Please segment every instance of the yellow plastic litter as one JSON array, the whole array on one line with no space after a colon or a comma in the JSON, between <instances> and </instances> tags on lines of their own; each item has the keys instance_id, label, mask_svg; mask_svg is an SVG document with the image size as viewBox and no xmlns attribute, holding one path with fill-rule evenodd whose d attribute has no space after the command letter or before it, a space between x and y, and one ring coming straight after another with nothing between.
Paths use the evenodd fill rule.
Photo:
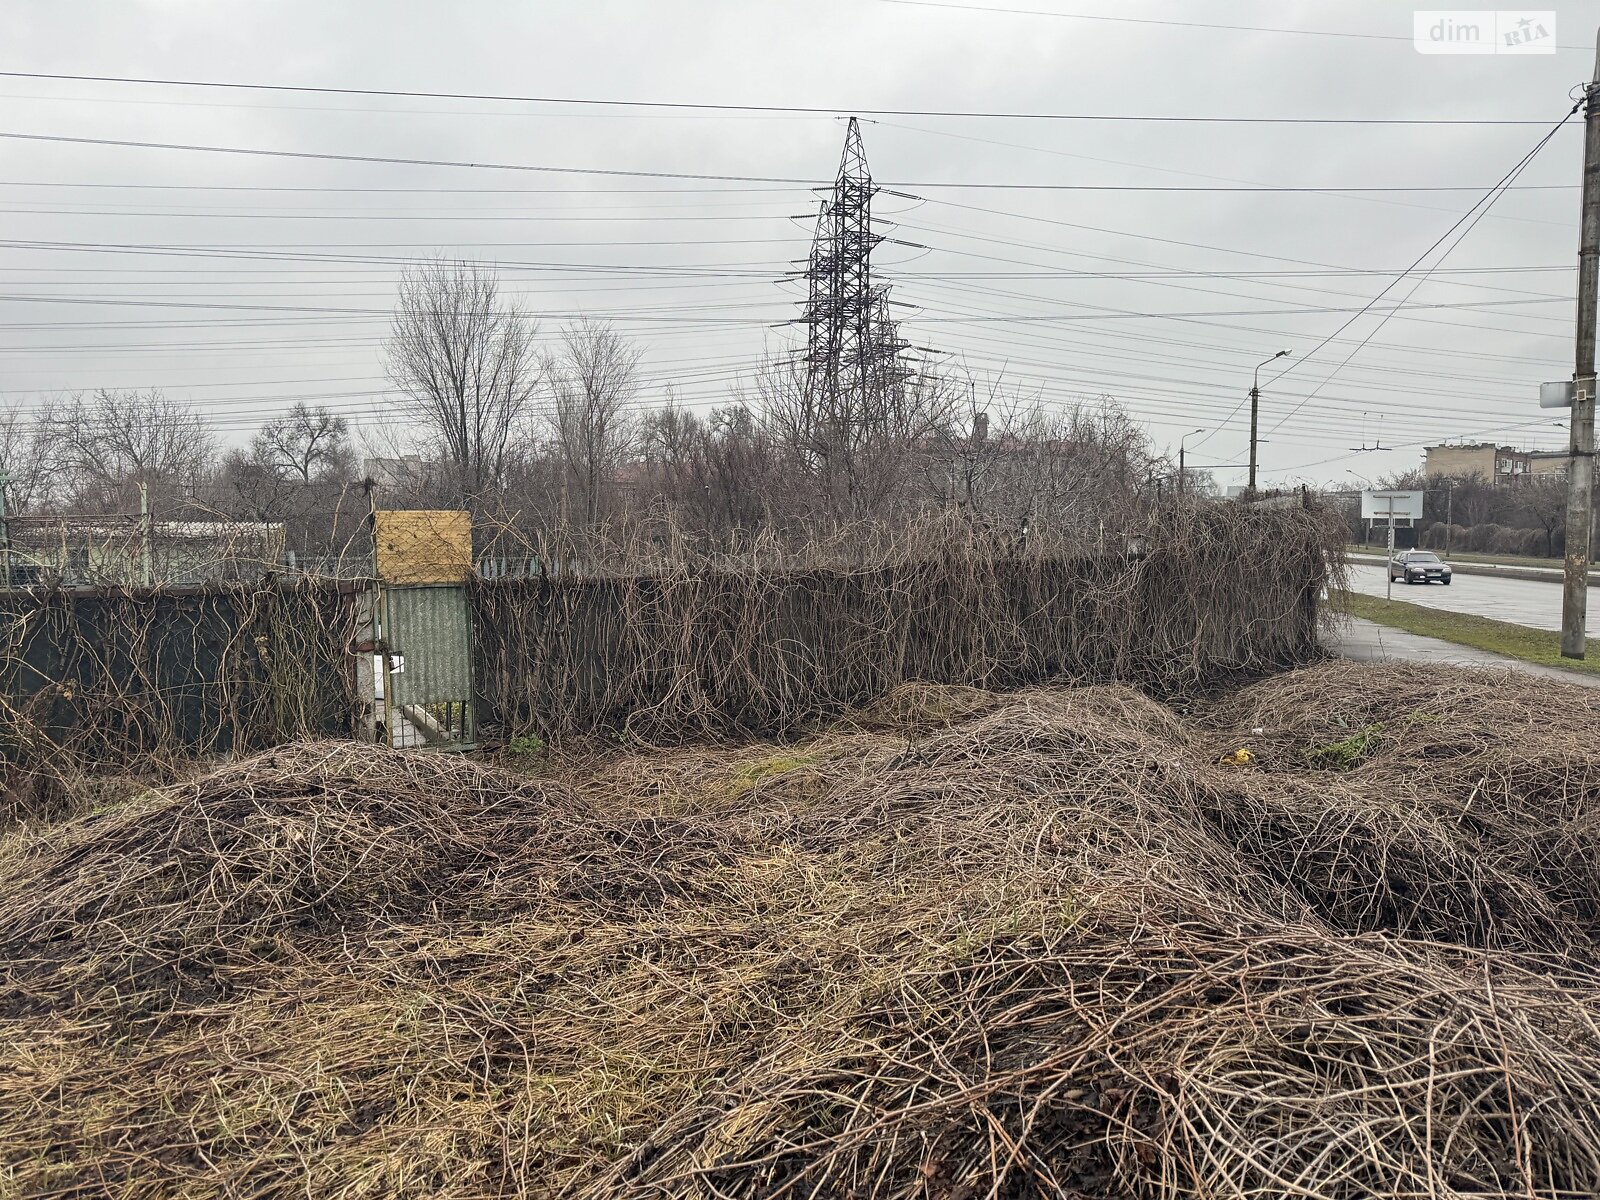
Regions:
<instances>
[{"instance_id":1,"label":"yellow plastic litter","mask_svg":"<svg viewBox=\"0 0 1600 1200\"><path fill-rule=\"evenodd\" d=\"M1254 753L1247 748L1239 748L1231 754L1225 756L1220 760L1222 765L1237 766L1248 766L1254 762Z\"/></svg>"}]
</instances>

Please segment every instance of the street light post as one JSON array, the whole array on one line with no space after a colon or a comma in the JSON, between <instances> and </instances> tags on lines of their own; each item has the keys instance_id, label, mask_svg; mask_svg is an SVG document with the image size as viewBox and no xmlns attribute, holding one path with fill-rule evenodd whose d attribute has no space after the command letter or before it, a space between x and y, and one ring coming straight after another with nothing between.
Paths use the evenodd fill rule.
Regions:
<instances>
[{"instance_id":1,"label":"street light post","mask_svg":"<svg viewBox=\"0 0 1600 1200\"><path fill-rule=\"evenodd\" d=\"M1258 365L1255 369L1250 397L1251 405L1248 476L1247 490L1252 496L1256 490L1257 476L1258 415L1260 394L1259 383L1259 372L1262 367L1269 364L1279 358L1289 355L1291 351L1285 348Z\"/></svg>"},{"instance_id":2,"label":"street light post","mask_svg":"<svg viewBox=\"0 0 1600 1200\"><path fill-rule=\"evenodd\" d=\"M1451 479L1447 479L1444 484L1447 491L1447 512L1445 542L1445 559L1449 559L1451 551L1453 524L1453 492L1458 481Z\"/></svg>"},{"instance_id":3,"label":"street light post","mask_svg":"<svg viewBox=\"0 0 1600 1200\"><path fill-rule=\"evenodd\" d=\"M1357 516L1362 521L1361 542L1363 549L1369 548L1370 544L1371 523L1369 519ZM1374 490L1370 480L1360 475L1353 469L1347 469L1347 473L1357 480L1363 486L1364 490Z\"/></svg>"},{"instance_id":4,"label":"street light post","mask_svg":"<svg viewBox=\"0 0 1600 1200\"><path fill-rule=\"evenodd\" d=\"M1205 432L1204 428L1198 428L1185 434L1180 440L1178 483L1178 492L1180 496L1186 493L1186 478L1185 445L1187 437Z\"/></svg>"}]
</instances>

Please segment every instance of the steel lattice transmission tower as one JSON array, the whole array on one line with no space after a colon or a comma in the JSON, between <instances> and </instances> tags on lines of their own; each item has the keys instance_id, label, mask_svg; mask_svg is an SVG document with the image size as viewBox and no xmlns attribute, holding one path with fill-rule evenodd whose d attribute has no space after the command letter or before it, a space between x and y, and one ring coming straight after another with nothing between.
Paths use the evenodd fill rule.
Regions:
<instances>
[{"instance_id":1,"label":"steel lattice transmission tower","mask_svg":"<svg viewBox=\"0 0 1600 1200\"><path fill-rule=\"evenodd\" d=\"M877 429L893 425L913 377L904 356L911 347L901 339L889 309L888 286L873 281L871 253L883 239L872 228L872 198L876 191L865 157L858 122L850 118L839 170L830 196L821 203L807 269L808 293L802 320L809 331L803 361L804 402L820 456L843 456Z\"/></svg>"}]
</instances>

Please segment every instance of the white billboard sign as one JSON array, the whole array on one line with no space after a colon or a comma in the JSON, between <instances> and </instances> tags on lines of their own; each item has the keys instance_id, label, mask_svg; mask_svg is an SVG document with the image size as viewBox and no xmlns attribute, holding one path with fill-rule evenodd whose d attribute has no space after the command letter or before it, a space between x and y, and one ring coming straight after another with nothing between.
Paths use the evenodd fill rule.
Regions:
<instances>
[{"instance_id":1,"label":"white billboard sign","mask_svg":"<svg viewBox=\"0 0 1600 1200\"><path fill-rule=\"evenodd\" d=\"M1540 384L1540 407L1547 409L1568 408L1572 407L1575 393L1575 383L1571 380L1545 383Z\"/></svg>"},{"instance_id":2,"label":"white billboard sign","mask_svg":"<svg viewBox=\"0 0 1600 1200\"><path fill-rule=\"evenodd\" d=\"M1361 519L1379 521L1400 520L1419 521L1423 518L1423 491L1376 490L1367 490L1362 493Z\"/></svg>"}]
</instances>

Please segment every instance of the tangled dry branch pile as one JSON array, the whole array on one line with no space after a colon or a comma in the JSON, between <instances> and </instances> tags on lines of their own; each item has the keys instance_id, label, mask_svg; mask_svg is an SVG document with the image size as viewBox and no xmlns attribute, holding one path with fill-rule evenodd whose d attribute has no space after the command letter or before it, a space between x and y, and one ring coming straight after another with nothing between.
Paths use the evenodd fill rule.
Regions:
<instances>
[{"instance_id":1,"label":"tangled dry branch pile","mask_svg":"<svg viewBox=\"0 0 1600 1200\"><path fill-rule=\"evenodd\" d=\"M36 589L0 591L0 828L19 818L58 815L91 775L120 770L149 775L182 760L223 753L250 752L296 738L349 731L355 706L347 652L355 627L351 593L331 581L298 580L185 588Z\"/></svg>"},{"instance_id":2,"label":"tangled dry branch pile","mask_svg":"<svg viewBox=\"0 0 1600 1200\"><path fill-rule=\"evenodd\" d=\"M888 530L856 527L794 545L773 538L715 554L660 529L648 536L549 538L520 548L525 559L548 565L542 576L480 581L473 592L484 712L507 738L534 732L547 740L618 727L656 741L784 734L915 680L999 688L1051 679L1128 683L1165 691L1189 687L1239 672L1300 663L1315 649L1318 594L1338 562L1343 534L1323 510L1206 504L1167 506L1145 514L1138 534L1090 542L1047 530L1001 538L946 515Z\"/></svg>"},{"instance_id":3,"label":"tangled dry branch pile","mask_svg":"<svg viewBox=\"0 0 1600 1200\"><path fill-rule=\"evenodd\" d=\"M555 762L537 778L451 758L315 743L277 749L115 811L0 842L0 1187L24 1196L857 1197L1592 1196L1600 1192L1600 1003L1594 815L1600 807L1593 693L1493 675L1332 665L1290 672L1179 713L1120 685L1000 694L963 687L909 686L807 740Z\"/></svg>"}]
</instances>

